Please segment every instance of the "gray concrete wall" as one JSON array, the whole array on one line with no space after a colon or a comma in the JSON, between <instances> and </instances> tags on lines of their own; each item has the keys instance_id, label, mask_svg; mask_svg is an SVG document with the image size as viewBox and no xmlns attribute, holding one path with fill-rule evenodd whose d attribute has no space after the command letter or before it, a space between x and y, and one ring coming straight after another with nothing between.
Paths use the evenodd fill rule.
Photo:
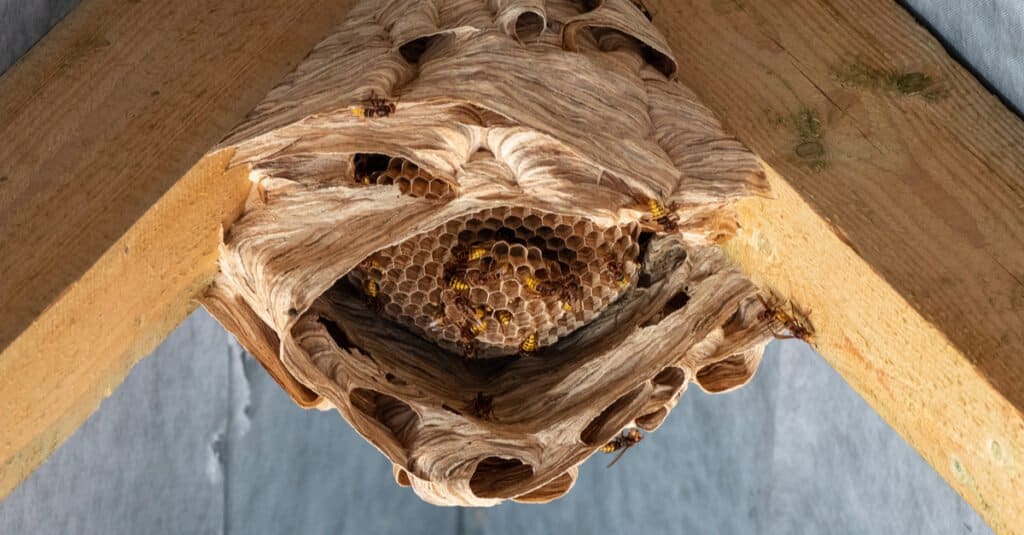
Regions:
<instances>
[{"instance_id":1,"label":"gray concrete wall","mask_svg":"<svg viewBox=\"0 0 1024 535\"><path fill-rule=\"evenodd\" d=\"M990 533L981 520L843 381L817 354L798 342L772 344L756 378L746 389L722 397L690 390L662 428L610 470L602 457L584 465L578 485L568 497L546 506L505 505L490 509L435 508L391 482L389 463L334 414L301 411L208 315L201 311L189 318L152 356L142 362L82 428L0 506L0 534L198 533L399 533L403 534L608 533L693 533L704 534L801 533ZM1003 93L1024 108L1024 45L1012 37L1024 34L1024 5L1017 0L917 0L909 2ZM23 52L74 4L73 0L42 2L0 0L0 72Z\"/></svg>"}]
</instances>

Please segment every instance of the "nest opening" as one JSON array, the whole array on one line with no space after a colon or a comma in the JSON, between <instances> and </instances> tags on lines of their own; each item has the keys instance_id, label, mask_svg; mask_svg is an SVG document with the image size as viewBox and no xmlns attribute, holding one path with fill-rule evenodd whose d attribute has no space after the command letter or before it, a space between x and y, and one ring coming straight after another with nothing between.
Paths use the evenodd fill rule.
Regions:
<instances>
[{"instance_id":1,"label":"nest opening","mask_svg":"<svg viewBox=\"0 0 1024 535\"><path fill-rule=\"evenodd\" d=\"M374 420L390 432L390 436L404 449L410 448L415 438L416 431L420 428L419 417L409 405L391 396L373 390L362 388L355 388L350 392L349 399L352 406L365 416Z\"/></svg>"},{"instance_id":2,"label":"nest opening","mask_svg":"<svg viewBox=\"0 0 1024 535\"><path fill-rule=\"evenodd\" d=\"M654 412L643 415L636 419L636 426L646 431L653 431L660 427L668 415L668 408L662 407Z\"/></svg>"},{"instance_id":3,"label":"nest opening","mask_svg":"<svg viewBox=\"0 0 1024 535\"><path fill-rule=\"evenodd\" d=\"M411 487L411 482L407 472L403 469L399 469L396 473L395 478L397 484L403 487Z\"/></svg>"},{"instance_id":4,"label":"nest opening","mask_svg":"<svg viewBox=\"0 0 1024 535\"><path fill-rule=\"evenodd\" d=\"M756 364L751 365L745 354L735 354L721 361L710 364L699 370L696 376L696 380L703 389L710 393L723 393L729 391L745 384L751 379L756 371Z\"/></svg>"},{"instance_id":5,"label":"nest opening","mask_svg":"<svg viewBox=\"0 0 1024 535\"><path fill-rule=\"evenodd\" d=\"M610 438L621 430L633 417L629 409L634 405L647 386L642 384L619 398L605 409L588 424L581 433L580 440L589 446L599 446L605 444Z\"/></svg>"},{"instance_id":6,"label":"nest opening","mask_svg":"<svg viewBox=\"0 0 1024 535\"><path fill-rule=\"evenodd\" d=\"M421 58L430 46L432 41L438 37L435 35L417 38L399 47L399 52L403 59L411 65L415 65L419 64Z\"/></svg>"},{"instance_id":7,"label":"nest opening","mask_svg":"<svg viewBox=\"0 0 1024 535\"><path fill-rule=\"evenodd\" d=\"M324 317L319 317L318 321L324 328L333 341L340 349L346 350L357 349L338 324Z\"/></svg>"},{"instance_id":8,"label":"nest opening","mask_svg":"<svg viewBox=\"0 0 1024 535\"><path fill-rule=\"evenodd\" d=\"M534 474L533 467L519 459L491 456L485 458L478 463L469 483L470 489L476 497L498 499L511 497L515 488L530 480Z\"/></svg>"},{"instance_id":9,"label":"nest opening","mask_svg":"<svg viewBox=\"0 0 1024 535\"><path fill-rule=\"evenodd\" d=\"M660 372L651 380L656 392L665 389L673 392L677 391L686 383L686 372L681 368L676 366L672 366L664 369Z\"/></svg>"},{"instance_id":10,"label":"nest opening","mask_svg":"<svg viewBox=\"0 0 1024 535\"><path fill-rule=\"evenodd\" d=\"M515 23L515 37L521 41L533 40L539 37L546 27L546 22L543 16L539 13L531 11L527 11L518 16Z\"/></svg>"}]
</instances>

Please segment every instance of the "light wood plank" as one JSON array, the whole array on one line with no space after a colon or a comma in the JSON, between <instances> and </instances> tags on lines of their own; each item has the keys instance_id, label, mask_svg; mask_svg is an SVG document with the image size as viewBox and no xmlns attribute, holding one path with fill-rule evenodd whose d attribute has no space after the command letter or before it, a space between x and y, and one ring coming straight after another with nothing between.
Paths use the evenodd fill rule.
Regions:
<instances>
[{"instance_id":1,"label":"light wood plank","mask_svg":"<svg viewBox=\"0 0 1024 535\"><path fill-rule=\"evenodd\" d=\"M772 169L773 200L745 200L739 208L744 229L728 250L754 278L811 309L821 352L858 392L952 484L999 533L1024 533L1024 235L1024 123L992 96L896 3L888 0L653 0L648 3L682 63L681 76Z\"/></svg>"},{"instance_id":2,"label":"light wood plank","mask_svg":"<svg viewBox=\"0 0 1024 535\"><path fill-rule=\"evenodd\" d=\"M194 166L330 29L340 23L355 0L137 2L133 0L86 0L0 79L0 302L5 308L0 337L0 496L4 496L75 429L123 378L132 364L154 347L195 305L192 299L205 289L214 272L220 225L231 220L241 206L248 183L243 172L223 174L229 154L216 154Z\"/></svg>"}]
</instances>

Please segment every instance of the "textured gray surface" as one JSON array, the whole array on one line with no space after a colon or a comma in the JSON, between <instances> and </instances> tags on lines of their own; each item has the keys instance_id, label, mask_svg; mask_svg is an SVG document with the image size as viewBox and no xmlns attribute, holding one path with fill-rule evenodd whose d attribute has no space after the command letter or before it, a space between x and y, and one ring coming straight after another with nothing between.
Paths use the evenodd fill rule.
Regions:
<instances>
[{"instance_id":1,"label":"textured gray surface","mask_svg":"<svg viewBox=\"0 0 1024 535\"><path fill-rule=\"evenodd\" d=\"M606 458L596 458L583 467L578 485L567 497L547 506L504 505L491 509L464 510L429 507L391 481L389 463L333 414L302 411L293 405L259 367L202 311L188 319L153 355L136 367L125 382L69 441L0 505L0 534L182 533L436 533L440 534L567 533L922 533L991 533L977 515L812 351L798 343L772 344L757 378L747 388L725 396L708 396L692 388L665 424L611 470L605 470ZM1024 5L1017 0L909 0L909 4L945 35L946 41L1019 108L1024 107ZM0 72L77 1L0 1Z\"/></svg>"},{"instance_id":2,"label":"textured gray surface","mask_svg":"<svg viewBox=\"0 0 1024 535\"><path fill-rule=\"evenodd\" d=\"M81 0L0 0L0 74L4 71L28 50L50 28L65 16Z\"/></svg>"},{"instance_id":3,"label":"textured gray surface","mask_svg":"<svg viewBox=\"0 0 1024 535\"><path fill-rule=\"evenodd\" d=\"M954 54L971 66L976 74L982 78L1012 106L1020 113L1024 108L1024 0L899 0L937 33Z\"/></svg>"}]
</instances>

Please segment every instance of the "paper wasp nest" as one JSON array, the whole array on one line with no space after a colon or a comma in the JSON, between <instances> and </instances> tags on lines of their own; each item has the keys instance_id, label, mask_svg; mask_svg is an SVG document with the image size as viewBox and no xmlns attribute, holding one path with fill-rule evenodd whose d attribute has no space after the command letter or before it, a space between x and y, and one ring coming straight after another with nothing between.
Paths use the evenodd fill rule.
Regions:
<instances>
[{"instance_id":1,"label":"paper wasp nest","mask_svg":"<svg viewBox=\"0 0 1024 535\"><path fill-rule=\"evenodd\" d=\"M336 410L394 463L394 477L426 500L438 504L491 505L506 499L540 503L562 496L575 484L578 465L626 429L656 430L692 380L708 391L723 392L748 382L759 363L772 315L752 284L727 264L714 245L734 232L731 201L767 190L758 160L727 134L691 91L672 80L678 64L662 37L632 0L398 0L359 3L345 24L322 42L222 145L255 183L244 214L225 231L220 274L204 303L302 406Z\"/></svg>"}]
</instances>

